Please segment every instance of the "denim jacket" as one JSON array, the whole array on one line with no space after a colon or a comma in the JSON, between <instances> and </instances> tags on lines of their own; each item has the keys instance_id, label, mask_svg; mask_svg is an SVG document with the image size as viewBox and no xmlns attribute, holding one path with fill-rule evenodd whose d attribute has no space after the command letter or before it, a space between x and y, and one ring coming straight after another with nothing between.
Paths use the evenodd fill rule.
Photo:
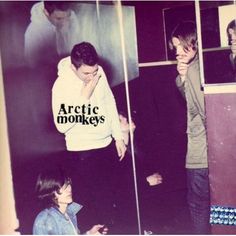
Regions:
<instances>
[{"instance_id":1,"label":"denim jacket","mask_svg":"<svg viewBox=\"0 0 236 236\"><path fill-rule=\"evenodd\" d=\"M74 202L69 205L68 206L66 212L69 217L69 219L65 219L67 218L57 209L58 208L52 207L45 209L38 214L34 222L33 229L33 234L36 235L69 235L78 234L80 233L77 224L77 219L76 215L78 212L82 207L82 206Z\"/></svg>"}]
</instances>

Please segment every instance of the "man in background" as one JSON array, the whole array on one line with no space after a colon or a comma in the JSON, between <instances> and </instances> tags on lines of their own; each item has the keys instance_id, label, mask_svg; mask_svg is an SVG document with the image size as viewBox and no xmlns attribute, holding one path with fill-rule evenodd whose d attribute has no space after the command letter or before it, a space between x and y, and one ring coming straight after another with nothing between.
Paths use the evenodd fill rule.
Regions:
<instances>
[{"instance_id":1,"label":"man in background","mask_svg":"<svg viewBox=\"0 0 236 236\"><path fill-rule=\"evenodd\" d=\"M187 169L187 183L188 191L187 196L189 208L193 225L194 234L205 234L209 233L210 204L209 200L209 185L208 170L207 147L205 120L204 94L201 89L201 85L198 56L198 49L196 27L194 23L189 21L185 22L182 22L176 26L171 35L170 47L176 51L177 66L177 70L179 74L176 79L177 86L186 100L187 106L187 131L188 139L186 161L185 166Z\"/></svg>"},{"instance_id":2,"label":"man in background","mask_svg":"<svg viewBox=\"0 0 236 236\"><path fill-rule=\"evenodd\" d=\"M228 24L227 29L228 42L230 46L231 52L229 56L232 68L231 73L232 71L232 82L236 82L236 19L234 19Z\"/></svg>"}]
</instances>

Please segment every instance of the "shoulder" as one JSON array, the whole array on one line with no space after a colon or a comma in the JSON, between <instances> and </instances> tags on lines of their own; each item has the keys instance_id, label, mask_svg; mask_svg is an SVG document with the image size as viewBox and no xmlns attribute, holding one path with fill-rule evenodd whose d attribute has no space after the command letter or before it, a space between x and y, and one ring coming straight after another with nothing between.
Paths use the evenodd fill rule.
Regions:
<instances>
[{"instance_id":1,"label":"shoulder","mask_svg":"<svg viewBox=\"0 0 236 236\"><path fill-rule=\"evenodd\" d=\"M57 76L58 74L58 76L54 84L54 88L56 86L64 86L65 84L69 85L72 80L75 76L74 72L72 70L71 65L71 61L70 56L67 57L60 60L57 67L58 71Z\"/></svg>"},{"instance_id":2,"label":"shoulder","mask_svg":"<svg viewBox=\"0 0 236 236\"><path fill-rule=\"evenodd\" d=\"M39 2L35 4L32 6L31 11L30 23L27 28L25 34L25 36L32 37L41 37L45 36L45 37L52 32L53 32L52 28L53 28L52 24L49 21L43 11L43 2Z\"/></svg>"},{"instance_id":3,"label":"shoulder","mask_svg":"<svg viewBox=\"0 0 236 236\"><path fill-rule=\"evenodd\" d=\"M36 224L42 222L44 222L53 218L53 215L51 210L49 209L45 209L39 213L36 218L35 221Z\"/></svg>"},{"instance_id":4,"label":"shoulder","mask_svg":"<svg viewBox=\"0 0 236 236\"><path fill-rule=\"evenodd\" d=\"M52 215L50 209L45 209L39 213L36 218L34 222L33 229L33 233L36 234L46 234L51 231L54 227L56 223L55 218L54 220L53 213Z\"/></svg>"},{"instance_id":5,"label":"shoulder","mask_svg":"<svg viewBox=\"0 0 236 236\"><path fill-rule=\"evenodd\" d=\"M58 69L58 71L66 69L68 70L69 68L71 71L71 57L69 56L67 57L66 57L60 60L57 67Z\"/></svg>"},{"instance_id":6,"label":"shoulder","mask_svg":"<svg viewBox=\"0 0 236 236\"><path fill-rule=\"evenodd\" d=\"M199 61L197 57L189 66L187 74L188 81L189 79L191 82L195 84L199 84L200 82L200 74Z\"/></svg>"},{"instance_id":7,"label":"shoulder","mask_svg":"<svg viewBox=\"0 0 236 236\"><path fill-rule=\"evenodd\" d=\"M199 60L197 56L196 60L195 58L193 62L192 60L192 62L189 66L188 72L189 71L194 71L192 72L197 71L199 71Z\"/></svg>"},{"instance_id":8,"label":"shoulder","mask_svg":"<svg viewBox=\"0 0 236 236\"><path fill-rule=\"evenodd\" d=\"M98 72L96 72L100 75L101 75L100 81L105 81L103 82L107 81L107 78L105 72L102 67L103 66L98 65Z\"/></svg>"}]
</instances>

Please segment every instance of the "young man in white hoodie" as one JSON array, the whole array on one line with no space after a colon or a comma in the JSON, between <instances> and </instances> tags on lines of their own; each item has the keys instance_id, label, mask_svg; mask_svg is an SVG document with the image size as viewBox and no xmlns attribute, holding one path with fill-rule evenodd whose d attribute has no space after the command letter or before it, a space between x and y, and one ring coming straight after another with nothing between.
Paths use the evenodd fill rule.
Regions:
<instances>
[{"instance_id":1,"label":"young man in white hoodie","mask_svg":"<svg viewBox=\"0 0 236 236\"><path fill-rule=\"evenodd\" d=\"M45 64L58 62L58 58L61 58L69 54L73 46L78 42L77 21L76 17L75 12L71 10L71 6L70 2L62 1L45 1L34 4L31 10L31 21L27 28L24 36L25 40L25 58L27 62L30 66L36 66L39 62Z\"/></svg>"},{"instance_id":2,"label":"young man in white hoodie","mask_svg":"<svg viewBox=\"0 0 236 236\"><path fill-rule=\"evenodd\" d=\"M90 206L94 210L93 214L94 220L90 223L97 222L107 224L113 216L111 215L115 204L115 200L112 194L115 192L113 178L116 167L116 155L121 162L126 152L126 146L124 143L117 110L115 100L102 67L98 65L98 56L94 46L87 42L83 42L74 46L70 56L61 60L58 65L58 77L54 84L52 91L52 107L54 118L54 122L58 131L65 135L66 145L71 157L69 159L71 164L69 168L75 185L75 190L85 197L79 201L84 201L84 205ZM112 136L116 140L112 143Z\"/></svg>"}]
</instances>

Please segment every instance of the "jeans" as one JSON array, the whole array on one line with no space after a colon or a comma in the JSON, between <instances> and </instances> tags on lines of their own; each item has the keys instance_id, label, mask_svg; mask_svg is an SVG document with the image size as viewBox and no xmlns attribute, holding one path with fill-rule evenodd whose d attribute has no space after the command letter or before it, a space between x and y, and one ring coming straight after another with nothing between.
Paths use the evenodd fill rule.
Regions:
<instances>
[{"instance_id":1,"label":"jeans","mask_svg":"<svg viewBox=\"0 0 236 236\"><path fill-rule=\"evenodd\" d=\"M210 233L210 226L209 222L210 218L210 202L209 185L208 170L207 168L203 168L201 169L187 169L187 176L188 194L187 196L190 213L193 225L194 234L206 234Z\"/></svg>"}]
</instances>

